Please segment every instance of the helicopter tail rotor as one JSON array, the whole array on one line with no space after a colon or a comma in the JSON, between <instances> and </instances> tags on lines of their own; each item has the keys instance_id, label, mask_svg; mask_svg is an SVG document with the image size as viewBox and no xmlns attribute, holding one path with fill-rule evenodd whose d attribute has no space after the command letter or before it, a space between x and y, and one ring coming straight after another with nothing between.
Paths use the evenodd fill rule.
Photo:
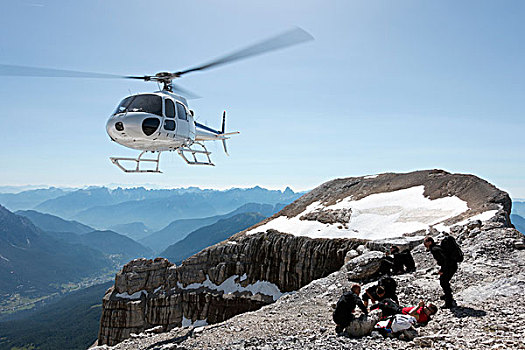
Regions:
<instances>
[{"instance_id":1,"label":"helicopter tail rotor","mask_svg":"<svg viewBox=\"0 0 525 350\"><path fill-rule=\"evenodd\" d=\"M223 111L222 122L221 134L224 134L225 132L225 127L226 111ZM224 138L223 137L222 142L225 154L229 156L227 149L226 143L226 139Z\"/></svg>"}]
</instances>

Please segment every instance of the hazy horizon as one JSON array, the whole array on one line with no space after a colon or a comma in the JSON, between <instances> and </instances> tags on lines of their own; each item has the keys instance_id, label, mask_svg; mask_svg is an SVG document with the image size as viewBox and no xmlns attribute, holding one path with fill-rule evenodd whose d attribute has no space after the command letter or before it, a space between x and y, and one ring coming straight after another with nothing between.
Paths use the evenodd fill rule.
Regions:
<instances>
[{"instance_id":1,"label":"hazy horizon","mask_svg":"<svg viewBox=\"0 0 525 350\"><path fill-rule=\"evenodd\" d=\"M140 153L111 142L105 130L106 121L121 99L131 94L156 90L157 84L125 80L0 77L1 128L4 132L0 142L0 185L44 183L65 186L148 183L163 187L197 186L207 188L251 187L309 189L335 178L430 169L478 175L514 197L525 198L525 126L523 94L525 87L525 32L525 2L514 0L503 2L483 1L339 1L320 2L312 0L296 3L277 1L254 2L224 1L161 1L145 2L116 0L109 2L45 0L35 2L5 2L0 5L0 28L7 34L0 38L3 55L0 64L32 66L124 75L141 75L189 68L298 26L310 33L316 40L207 71L191 74L175 82L204 98L188 101L199 122L218 128L223 110L227 110L226 131L241 131L228 141L229 157L224 154L221 143L208 144L215 167L190 167L175 153L161 154L161 174L125 174L110 162L110 156L134 157ZM171 14L168 21L158 19L160 14Z\"/></svg>"}]
</instances>

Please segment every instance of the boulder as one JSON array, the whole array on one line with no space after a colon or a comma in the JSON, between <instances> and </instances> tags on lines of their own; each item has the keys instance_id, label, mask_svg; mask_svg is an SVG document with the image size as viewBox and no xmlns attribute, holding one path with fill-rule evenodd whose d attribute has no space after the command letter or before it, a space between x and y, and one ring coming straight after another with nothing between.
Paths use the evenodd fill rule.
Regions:
<instances>
[{"instance_id":1,"label":"boulder","mask_svg":"<svg viewBox=\"0 0 525 350\"><path fill-rule=\"evenodd\" d=\"M384 256L384 253L377 251L368 251L361 255L350 260L345 266L348 272L348 279L354 281L365 280L369 279L378 274L381 264L381 260Z\"/></svg>"}]
</instances>

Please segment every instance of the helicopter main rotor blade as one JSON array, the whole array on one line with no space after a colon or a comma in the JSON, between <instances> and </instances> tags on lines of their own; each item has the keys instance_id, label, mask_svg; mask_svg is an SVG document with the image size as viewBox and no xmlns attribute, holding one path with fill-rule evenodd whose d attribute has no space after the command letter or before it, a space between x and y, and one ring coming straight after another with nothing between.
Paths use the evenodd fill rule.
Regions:
<instances>
[{"instance_id":1,"label":"helicopter main rotor blade","mask_svg":"<svg viewBox=\"0 0 525 350\"><path fill-rule=\"evenodd\" d=\"M309 33L298 27L253 45L216 59L208 63L185 70L174 73L174 75L178 77L191 72L200 71L226 64L231 62L266 53L267 52L284 48L301 43L315 39Z\"/></svg>"},{"instance_id":2,"label":"helicopter main rotor blade","mask_svg":"<svg viewBox=\"0 0 525 350\"><path fill-rule=\"evenodd\" d=\"M83 78L91 78L114 79L123 79L130 78L132 77L102 73L84 72L78 71L57 69L26 66L12 65L0 64L0 76L17 76L38 77Z\"/></svg>"},{"instance_id":3,"label":"helicopter main rotor blade","mask_svg":"<svg viewBox=\"0 0 525 350\"><path fill-rule=\"evenodd\" d=\"M171 88L174 93L177 93L187 98L188 99L198 99L202 97L184 88L177 84L171 83Z\"/></svg>"}]
</instances>

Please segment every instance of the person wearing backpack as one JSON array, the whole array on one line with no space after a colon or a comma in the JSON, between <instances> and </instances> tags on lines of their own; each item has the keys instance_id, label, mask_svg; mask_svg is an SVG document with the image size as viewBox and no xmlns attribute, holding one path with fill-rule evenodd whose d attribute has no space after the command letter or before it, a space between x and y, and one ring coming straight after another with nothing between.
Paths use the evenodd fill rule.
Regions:
<instances>
[{"instance_id":1,"label":"person wearing backpack","mask_svg":"<svg viewBox=\"0 0 525 350\"><path fill-rule=\"evenodd\" d=\"M441 298L446 302L441 308L452 308L458 306L453 298L450 282L453 276L457 272L458 266L458 262L462 260L462 254L452 251L457 249L461 252L452 236L447 236L452 239L444 239L441 245L436 244L433 238L428 235L424 240L424 245L428 251L430 251L440 268L438 273L441 287L442 287L444 294ZM454 243L457 248L448 246L448 245ZM442 245L445 241L446 245Z\"/></svg>"},{"instance_id":2,"label":"person wearing backpack","mask_svg":"<svg viewBox=\"0 0 525 350\"><path fill-rule=\"evenodd\" d=\"M336 305L335 310L333 313L333 319L336 324L336 328L335 330L338 335L342 333L345 329L355 317L353 313L357 305L365 315L369 313L367 309L361 300L359 296L361 289L360 285L356 284L352 286L352 287L350 292L345 292L339 299Z\"/></svg>"}]
</instances>

